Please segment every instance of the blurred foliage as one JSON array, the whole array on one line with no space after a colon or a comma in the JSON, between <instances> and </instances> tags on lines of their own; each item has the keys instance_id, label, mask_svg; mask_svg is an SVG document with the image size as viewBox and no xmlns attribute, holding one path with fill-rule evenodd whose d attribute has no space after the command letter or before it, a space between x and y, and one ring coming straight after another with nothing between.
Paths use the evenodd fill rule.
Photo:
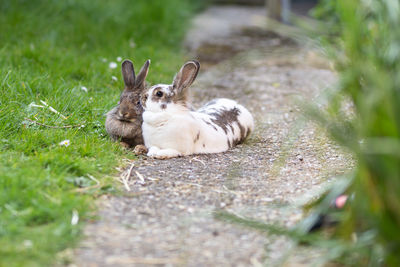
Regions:
<instances>
[{"instance_id":1,"label":"blurred foliage","mask_svg":"<svg viewBox=\"0 0 400 267\"><path fill-rule=\"evenodd\" d=\"M308 105L305 111L326 130L335 141L347 149L354 157L356 165L352 173L338 180L335 185L315 202L314 212L295 229L289 230L222 212L215 213L216 218L273 234L289 236L299 244L309 244L319 248L324 248L325 253L318 261L317 265L323 265L333 261L348 266L400 266L400 0L322 0L312 13L320 22L307 19L294 21L302 28L299 32L315 40L334 63L339 79L338 87L328 92L323 107ZM308 231L318 218L318 214L325 214L330 212L332 204L336 197L344 193L351 195L350 200L341 213L334 210L334 214L328 214L339 220L340 224L333 233L310 234Z\"/></svg>"},{"instance_id":2,"label":"blurred foliage","mask_svg":"<svg viewBox=\"0 0 400 267\"><path fill-rule=\"evenodd\" d=\"M335 23L337 35L332 42L336 46L328 48L335 50L334 59L340 80L338 91L332 95L326 112L316 109L312 113L313 117L329 130L334 139L354 153L357 165L347 192L354 193L354 198L342 216L343 223L338 229L336 236L359 248L351 254L345 253L335 258L349 264L358 266L367 263L371 266L400 266L400 68L400 2L388 0L345 0L333 1L323 0L314 12L320 19L326 19L331 23ZM355 116L348 116L343 111L346 104L351 103L351 107L355 112Z\"/></svg>"},{"instance_id":3,"label":"blurred foliage","mask_svg":"<svg viewBox=\"0 0 400 267\"><path fill-rule=\"evenodd\" d=\"M320 0L318 5L312 9L310 13L311 13L312 17L326 21L324 22L330 21L333 23L337 24L339 20L338 14L336 12L336 1L328 0Z\"/></svg>"}]
</instances>

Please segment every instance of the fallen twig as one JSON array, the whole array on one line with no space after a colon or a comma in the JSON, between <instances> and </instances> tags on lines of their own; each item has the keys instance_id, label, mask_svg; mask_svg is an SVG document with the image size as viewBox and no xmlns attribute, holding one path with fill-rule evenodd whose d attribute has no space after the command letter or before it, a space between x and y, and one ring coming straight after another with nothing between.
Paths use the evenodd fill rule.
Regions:
<instances>
[{"instance_id":1,"label":"fallen twig","mask_svg":"<svg viewBox=\"0 0 400 267\"><path fill-rule=\"evenodd\" d=\"M201 160L194 157L193 159L192 157L192 160L200 162L202 164L203 164L204 167L206 167L206 164Z\"/></svg>"},{"instance_id":2,"label":"fallen twig","mask_svg":"<svg viewBox=\"0 0 400 267\"><path fill-rule=\"evenodd\" d=\"M101 186L101 184L96 178L89 174L87 174L88 178L94 181L96 184L91 186L80 188L75 189L74 192L83 193L89 190L97 188Z\"/></svg>"},{"instance_id":3,"label":"fallen twig","mask_svg":"<svg viewBox=\"0 0 400 267\"><path fill-rule=\"evenodd\" d=\"M100 182L93 176L89 174L87 174L88 178L89 178L95 182L96 182L96 185L100 185Z\"/></svg>"},{"instance_id":4,"label":"fallen twig","mask_svg":"<svg viewBox=\"0 0 400 267\"><path fill-rule=\"evenodd\" d=\"M134 166L134 164L131 164L131 166L126 176L122 175L120 180L124 185L127 190L127 191L131 191L131 190L128 183L130 177Z\"/></svg>"},{"instance_id":5,"label":"fallen twig","mask_svg":"<svg viewBox=\"0 0 400 267\"><path fill-rule=\"evenodd\" d=\"M47 107L48 107L50 111L58 115L59 115L64 119L68 118L55 109L47 104L45 101L41 100L40 101L41 103Z\"/></svg>"},{"instance_id":6,"label":"fallen twig","mask_svg":"<svg viewBox=\"0 0 400 267\"><path fill-rule=\"evenodd\" d=\"M145 184L145 180L143 176L137 171L135 171L136 175L137 175L141 182L140 181L141 184Z\"/></svg>"},{"instance_id":7,"label":"fallen twig","mask_svg":"<svg viewBox=\"0 0 400 267\"><path fill-rule=\"evenodd\" d=\"M78 128L83 126L83 124L75 125L56 126L47 125L30 119L28 118L24 118L25 120L35 124L41 126L49 128L59 129L72 128Z\"/></svg>"},{"instance_id":8,"label":"fallen twig","mask_svg":"<svg viewBox=\"0 0 400 267\"><path fill-rule=\"evenodd\" d=\"M158 181L161 179L148 177L146 179L153 181Z\"/></svg>"}]
</instances>

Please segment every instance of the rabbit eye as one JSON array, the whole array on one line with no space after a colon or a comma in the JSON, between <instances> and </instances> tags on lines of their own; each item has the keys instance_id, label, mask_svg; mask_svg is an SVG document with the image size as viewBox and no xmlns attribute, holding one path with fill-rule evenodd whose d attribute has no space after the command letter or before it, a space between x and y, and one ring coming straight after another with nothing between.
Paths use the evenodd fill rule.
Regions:
<instances>
[{"instance_id":1,"label":"rabbit eye","mask_svg":"<svg viewBox=\"0 0 400 267\"><path fill-rule=\"evenodd\" d=\"M157 97L162 97L163 96L163 92L159 91L157 91L156 94Z\"/></svg>"},{"instance_id":2,"label":"rabbit eye","mask_svg":"<svg viewBox=\"0 0 400 267\"><path fill-rule=\"evenodd\" d=\"M140 105L140 101L139 101L135 104Z\"/></svg>"}]
</instances>

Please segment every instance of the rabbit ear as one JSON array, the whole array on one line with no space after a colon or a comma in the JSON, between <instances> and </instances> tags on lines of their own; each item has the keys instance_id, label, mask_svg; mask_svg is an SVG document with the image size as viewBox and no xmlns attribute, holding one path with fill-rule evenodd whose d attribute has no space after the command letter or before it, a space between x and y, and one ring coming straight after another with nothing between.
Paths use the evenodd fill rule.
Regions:
<instances>
[{"instance_id":1,"label":"rabbit ear","mask_svg":"<svg viewBox=\"0 0 400 267\"><path fill-rule=\"evenodd\" d=\"M183 90L187 88L193 83L196 78L200 68L200 64L197 60L192 60L185 63L175 77L173 83L173 87L178 93L182 93Z\"/></svg>"},{"instance_id":2,"label":"rabbit ear","mask_svg":"<svg viewBox=\"0 0 400 267\"><path fill-rule=\"evenodd\" d=\"M144 82L148 73L150 63L150 59L144 63L144 64L138 74L135 83L135 88L144 88L145 83Z\"/></svg>"},{"instance_id":3,"label":"rabbit ear","mask_svg":"<svg viewBox=\"0 0 400 267\"><path fill-rule=\"evenodd\" d=\"M125 85L128 88L134 88L135 84L135 74L133 64L130 60L124 60L122 64L122 73Z\"/></svg>"}]
</instances>

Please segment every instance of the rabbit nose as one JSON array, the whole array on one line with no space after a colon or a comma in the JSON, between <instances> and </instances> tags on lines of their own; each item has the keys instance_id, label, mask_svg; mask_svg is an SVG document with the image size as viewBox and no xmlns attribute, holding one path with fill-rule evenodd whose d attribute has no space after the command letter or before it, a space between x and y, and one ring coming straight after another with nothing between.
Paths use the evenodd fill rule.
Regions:
<instances>
[{"instance_id":1,"label":"rabbit nose","mask_svg":"<svg viewBox=\"0 0 400 267\"><path fill-rule=\"evenodd\" d=\"M119 113L121 117L125 118L128 117L129 113L130 112L124 111L121 112L121 110Z\"/></svg>"}]
</instances>

